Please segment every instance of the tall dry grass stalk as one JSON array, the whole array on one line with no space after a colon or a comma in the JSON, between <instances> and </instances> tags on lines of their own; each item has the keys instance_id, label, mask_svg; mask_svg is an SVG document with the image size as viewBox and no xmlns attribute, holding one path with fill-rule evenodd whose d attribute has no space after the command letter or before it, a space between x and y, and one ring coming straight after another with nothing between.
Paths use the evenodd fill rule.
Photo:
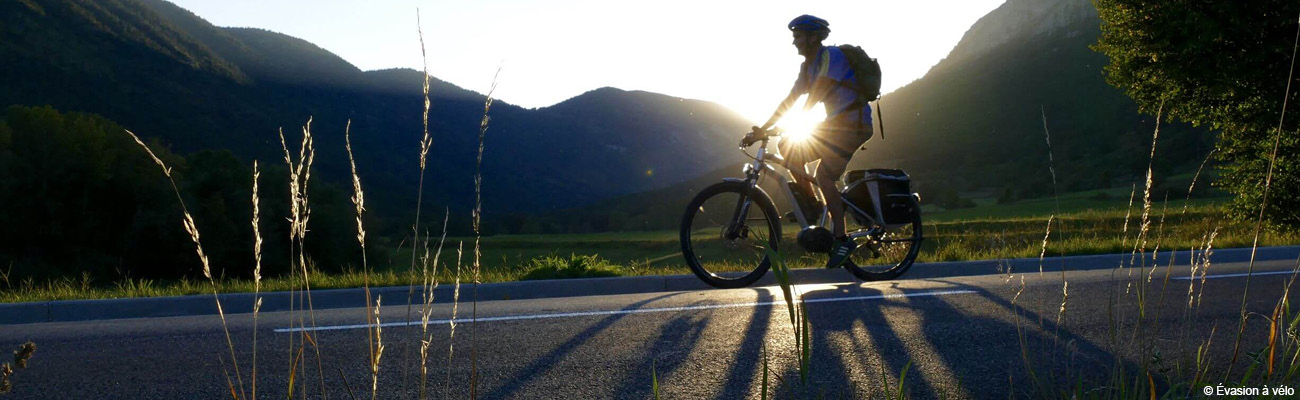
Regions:
<instances>
[{"instance_id":1,"label":"tall dry grass stalk","mask_svg":"<svg viewBox=\"0 0 1300 400\"><path fill-rule=\"evenodd\" d=\"M1213 254L1213 243L1218 233L1218 227L1203 236L1204 245L1200 248L1193 252L1191 276L1194 278L1199 271L1200 275L1200 291L1196 293L1197 280L1193 279L1189 280L1188 302L1188 308L1199 307L1201 296L1203 294L1208 272L1211 266L1210 258Z\"/></svg>"},{"instance_id":2,"label":"tall dry grass stalk","mask_svg":"<svg viewBox=\"0 0 1300 400\"><path fill-rule=\"evenodd\" d=\"M1162 99L1157 111L1148 164L1148 168L1145 176L1142 209L1138 232L1131 252L1130 261L1131 265L1128 271L1129 278L1133 277L1134 268L1145 270L1145 257L1151 222L1150 216L1152 203L1150 198L1153 187L1154 177L1153 165L1157 147L1165 100ZM1126 293L1132 289L1132 279L1126 284ZM1143 286L1139 285L1139 296L1142 297Z\"/></svg>"},{"instance_id":3,"label":"tall dry grass stalk","mask_svg":"<svg viewBox=\"0 0 1300 400\"><path fill-rule=\"evenodd\" d=\"M253 168L252 189L251 193L252 215L251 224L254 237L254 249L255 266L253 271L254 285L253 329L252 344L253 349L251 371L251 391L252 399L257 400L257 351L258 315L262 302L260 295L262 248L263 241L260 232L260 216L258 183L260 175L258 162L254 159Z\"/></svg>"},{"instance_id":4,"label":"tall dry grass stalk","mask_svg":"<svg viewBox=\"0 0 1300 400\"><path fill-rule=\"evenodd\" d=\"M1053 215L1049 215L1042 243L1039 260L1039 272L1041 276L1044 272L1043 262L1045 261L1045 256L1049 241L1051 230L1051 226L1055 219L1055 214L1051 214Z\"/></svg>"},{"instance_id":5,"label":"tall dry grass stalk","mask_svg":"<svg viewBox=\"0 0 1300 400\"><path fill-rule=\"evenodd\" d=\"M475 237L473 267L473 281L474 287L471 325L470 329L471 365L470 394L471 398L477 398L477 355L473 325L477 317L477 288L480 282L481 252L480 242L481 238L481 224L482 202L481 198L482 168L482 161L486 132L488 128L490 119L489 112L494 99L492 96L497 86L500 69L500 66L495 74L491 85L485 97L484 110L480 125L479 136L479 143L476 161L476 170L474 179L475 187L475 207L472 214L472 224Z\"/></svg>"},{"instance_id":6,"label":"tall dry grass stalk","mask_svg":"<svg viewBox=\"0 0 1300 400\"><path fill-rule=\"evenodd\" d=\"M350 142L350 120L348 120L345 126L345 149L349 159L354 195L351 199L355 207L357 232L356 238L362 251L361 253L363 261L363 275L367 278L365 282L368 286L368 275L370 271L365 250L365 245L366 231L364 230L363 215L365 210L364 193L359 176Z\"/></svg>"},{"instance_id":7,"label":"tall dry grass stalk","mask_svg":"<svg viewBox=\"0 0 1300 400\"><path fill-rule=\"evenodd\" d=\"M412 226L412 238L413 248L409 270L410 274L410 280L408 290L408 297L407 322L410 322L411 305L414 293L415 271L417 253L414 249L414 245L420 242L419 226L422 207L423 183L426 170L427 155L432 143L428 127L428 118L431 102L429 94L430 89L426 50L420 20L419 10L417 7L417 33L420 41L423 71L423 82L422 86L423 102L422 122L423 126L423 132L420 144L420 153L419 160L420 170L417 187L417 203L415 211L415 220Z\"/></svg>"},{"instance_id":8,"label":"tall dry grass stalk","mask_svg":"<svg viewBox=\"0 0 1300 400\"><path fill-rule=\"evenodd\" d=\"M1232 361L1234 364L1239 355L1241 340L1244 334L1247 318L1247 299L1256 258L1256 251L1258 247L1264 217L1267 206L1269 193L1273 179L1273 175L1282 136L1287 108L1293 80L1297 54L1300 50L1300 25L1298 25L1296 36L1293 47L1293 53L1277 129L1274 136L1274 141L1265 178L1260 208L1254 230L1254 235L1251 254L1241 302L1239 327L1234 346ZM1232 368L1231 362L1227 371L1230 373Z\"/></svg>"},{"instance_id":9,"label":"tall dry grass stalk","mask_svg":"<svg viewBox=\"0 0 1300 400\"><path fill-rule=\"evenodd\" d=\"M451 381L451 369L454 353L454 339L460 292L461 280L460 282L463 256L463 242L458 242L456 266L455 269L451 318L448 320L449 330L447 367L446 386L447 393L450 393Z\"/></svg>"},{"instance_id":10,"label":"tall dry grass stalk","mask_svg":"<svg viewBox=\"0 0 1300 400\"><path fill-rule=\"evenodd\" d=\"M1145 269L1147 247L1151 224L1151 193L1153 189L1154 175L1153 168L1165 103L1163 99L1157 111L1148 164L1145 177L1142 210L1139 228L1130 256L1129 279L1126 283L1126 293L1132 293L1134 281L1137 281L1136 291L1137 299L1136 304L1138 313L1133 325L1132 342L1138 342L1142 327L1146 309L1147 293L1147 285L1155 271L1154 265L1148 275L1148 279L1142 281L1141 272ZM1147 348L1142 348L1142 359L1146 360ZM1134 269L1138 269L1138 277L1133 276ZM1153 257L1158 256L1158 249L1152 253ZM1151 263L1156 264L1154 258Z\"/></svg>"},{"instance_id":11,"label":"tall dry grass stalk","mask_svg":"<svg viewBox=\"0 0 1300 400\"><path fill-rule=\"evenodd\" d=\"M1054 167L1054 156L1050 139L1050 131L1048 128L1048 121L1045 112L1045 108L1040 104L1040 110L1045 134L1045 138L1049 157L1049 170L1052 178L1056 213L1060 213L1059 200L1059 192L1056 175Z\"/></svg>"},{"instance_id":12,"label":"tall dry grass stalk","mask_svg":"<svg viewBox=\"0 0 1300 400\"><path fill-rule=\"evenodd\" d=\"M1165 221L1167 216L1168 192L1166 192L1165 198L1162 204L1161 214L1157 225L1156 241L1152 249L1152 253L1151 257L1152 267L1146 280L1148 284L1152 281L1157 268L1157 260L1161 245L1166 235L1164 229Z\"/></svg>"},{"instance_id":13,"label":"tall dry grass stalk","mask_svg":"<svg viewBox=\"0 0 1300 400\"><path fill-rule=\"evenodd\" d=\"M1126 208L1126 212L1123 224L1121 230L1121 247L1127 246L1127 231L1131 218L1131 213L1136 194L1136 183L1133 183L1131 187L1130 199ZM1120 268L1124 267L1124 263L1121 260Z\"/></svg>"},{"instance_id":14,"label":"tall dry grass stalk","mask_svg":"<svg viewBox=\"0 0 1300 400\"><path fill-rule=\"evenodd\" d=\"M1059 187L1055 170L1054 152L1050 139L1050 131L1044 105L1040 105L1040 112L1049 160L1049 170L1052 180L1054 207L1054 212L1049 216L1040 253L1039 267L1040 277L1043 273L1043 264L1051 235L1053 222L1061 223L1055 216L1061 214L1059 200ZM1068 303L1068 290L1067 269L1063 259L1061 265L1062 300L1059 309L1056 328L1058 332L1062 327ZM1058 240L1063 234L1058 227ZM1040 317L1040 326L1042 322Z\"/></svg>"},{"instance_id":15,"label":"tall dry grass stalk","mask_svg":"<svg viewBox=\"0 0 1300 400\"><path fill-rule=\"evenodd\" d=\"M432 342L432 336L429 332L428 327L432 311L435 291L439 284L438 279L438 270L442 248L445 242L447 233L447 224L449 217L449 209L445 209L443 225L443 232L436 251L431 261L428 255L427 234L422 266L423 281L422 286L421 330L420 353L421 360L420 365L420 399L426 398L427 392L427 382L428 370L427 366L428 352ZM434 269L429 271L430 261ZM454 312L452 318L454 324Z\"/></svg>"},{"instance_id":16,"label":"tall dry grass stalk","mask_svg":"<svg viewBox=\"0 0 1300 400\"><path fill-rule=\"evenodd\" d=\"M411 325L411 315L413 306L416 280L416 257L421 252L416 250L417 245L423 244L423 252L425 256L421 270L423 275L420 279L425 290L429 287L428 264L428 236L426 231L425 240L420 240L420 223L423 199L423 184L427 162L427 155L432 143L428 127L428 116L431 103L429 93L429 79L426 48L423 36L420 12L418 7L416 11L417 21L417 33L420 43L423 76L422 83L423 105L422 119L423 131L420 143L420 153L419 160L420 170L417 188L417 202L415 210L415 219L411 228L412 251L410 264L408 270L408 289L406 319L407 324ZM423 399L425 393L425 381L424 376L426 372L427 349L422 348L420 353L421 361L420 366L421 380L419 384L419 390ZM422 326L427 318L424 315L432 301L432 294L425 291L421 310ZM406 364L403 364L403 383L406 376ZM403 359L409 359L410 348L407 347L407 356Z\"/></svg>"},{"instance_id":17,"label":"tall dry grass stalk","mask_svg":"<svg viewBox=\"0 0 1300 400\"><path fill-rule=\"evenodd\" d=\"M356 219L357 239L361 250L362 260L363 289L365 294L368 315L367 324L373 327L373 330L368 329L369 345L369 352L371 360L372 384L372 399L377 398L377 382L380 360L382 353L382 329L379 324L379 300L375 300L373 310L369 309L371 302L371 295L369 278L370 272L365 244L366 232L364 228L363 217L365 209L363 191L350 141L350 119L345 126L345 149L349 159L354 194L351 199L355 207Z\"/></svg>"},{"instance_id":18,"label":"tall dry grass stalk","mask_svg":"<svg viewBox=\"0 0 1300 400\"><path fill-rule=\"evenodd\" d=\"M289 169L290 209L290 254L291 270L301 274L303 289L299 294L299 307L305 306L312 329L317 326L314 316L314 308L311 295L310 278L304 244L311 213L308 192L311 168L314 161L315 152L311 128L312 118L309 117L302 129L303 135L297 162L293 160L282 131L279 136L285 156L285 161ZM327 396L323 375L323 367L319 347L319 332L302 329L298 343L300 349L310 343L316 356L321 396ZM290 359L292 363L296 358L292 356L294 342L290 339ZM306 322L299 315L299 326L306 328ZM301 379L302 388L305 396L306 381ZM296 258L298 268L292 268ZM290 386L294 381L292 375L289 380ZM297 369L291 364L291 370Z\"/></svg>"},{"instance_id":19,"label":"tall dry grass stalk","mask_svg":"<svg viewBox=\"0 0 1300 400\"><path fill-rule=\"evenodd\" d=\"M289 180L289 196L290 214L288 218L290 225L288 231L289 266L288 270L292 279L296 277L296 269L293 264L296 256L294 248L297 230L295 219L298 215L297 178L294 174L293 162L284 137L282 127L277 132L284 152L286 164L288 168L287 173ZM290 372L288 379L288 388L287 393L292 396L299 358L295 356L295 338L290 334L288 342L288 368ZM300 303L295 304L296 283L289 290L289 305L290 325L293 325L293 320L295 313L295 306L301 307ZM301 355L301 343L298 348Z\"/></svg>"},{"instance_id":20,"label":"tall dry grass stalk","mask_svg":"<svg viewBox=\"0 0 1300 400\"><path fill-rule=\"evenodd\" d=\"M1120 248L1127 248L1128 228L1131 220L1133 204L1136 197L1136 183L1131 184L1130 196L1125 215L1123 224L1120 232L1121 240ZM1132 260L1128 263L1121 257L1118 265L1111 271L1110 280L1114 283L1116 272L1126 268L1126 266L1132 264ZM1115 299L1113 294L1108 298L1112 306ZM1113 317L1110 319L1113 321Z\"/></svg>"},{"instance_id":21,"label":"tall dry grass stalk","mask_svg":"<svg viewBox=\"0 0 1300 400\"><path fill-rule=\"evenodd\" d=\"M202 266L203 274L210 282L214 299L228 346L231 361L238 386L238 394L237 398L246 396L233 343L218 293L218 287L213 277L208 259L203 249L198 229L180 193L172 174L172 170L159 158L152 151L136 134L128 130L123 130L140 146L144 149L157 165L159 165L171 186L176 197L182 208L183 214L182 224L196 246L196 252ZM229 376L223 360L222 372ZM233 395L235 390L227 378L229 386Z\"/></svg>"},{"instance_id":22,"label":"tall dry grass stalk","mask_svg":"<svg viewBox=\"0 0 1300 400\"><path fill-rule=\"evenodd\" d=\"M379 370L379 365L385 348L382 341L382 326L380 320L380 311L382 295L375 299L372 317L374 324L374 335L376 343L372 354L373 360L371 364L372 384L372 400L377 399L377 381Z\"/></svg>"},{"instance_id":23,"label":"tall dry grass stalk","mask_svg":"<svg viewBox=\"0 0 1300 400\"><path fill-rule=\"evenodd\" d=\"M1217 147L1209 152L1194 174L1186 195L1181 215L1185 215L1190 204L1186 200L1190 200L1193 191L1201 173L1218 149Z\"/></svg>"}]
</instances>

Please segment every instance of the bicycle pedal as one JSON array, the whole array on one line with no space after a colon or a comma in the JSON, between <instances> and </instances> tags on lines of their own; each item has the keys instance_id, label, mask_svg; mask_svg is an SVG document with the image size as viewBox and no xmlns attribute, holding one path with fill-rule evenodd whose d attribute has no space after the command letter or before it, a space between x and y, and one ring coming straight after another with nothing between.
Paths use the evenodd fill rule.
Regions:
<instances>
[{"instance_id":1,"label":"bicycle pedal","mask_svg":"<svg viewBox=\"0 0 1300 400\"><path fill-rule=\"evenodd\" d=\"M794 223L792 222L797 222L797 219L794 212L792 211L791 211L786 213L783 217L784 221L787 222Z\"/></svg>"}]
</instances>

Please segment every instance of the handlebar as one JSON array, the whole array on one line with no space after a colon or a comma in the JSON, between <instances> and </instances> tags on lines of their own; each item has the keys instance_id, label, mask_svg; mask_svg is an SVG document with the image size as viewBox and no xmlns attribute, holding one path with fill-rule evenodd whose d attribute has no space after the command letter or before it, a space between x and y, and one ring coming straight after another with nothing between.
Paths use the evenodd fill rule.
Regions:
<instances>
[{"instance_id":1,"label":"handlebar","mask_svg":"<svg viewBox=\"0 0 1300 400\"><path fill-rule=\"evenodd\" d=\"M775 127L766 130L762 130L760 127L754 126L751 131L747 133L740 143L740 147L746 148L759 141L771 139L770 138L779 136L783 133L782 129Z\"/></svg>"}]
</instances>

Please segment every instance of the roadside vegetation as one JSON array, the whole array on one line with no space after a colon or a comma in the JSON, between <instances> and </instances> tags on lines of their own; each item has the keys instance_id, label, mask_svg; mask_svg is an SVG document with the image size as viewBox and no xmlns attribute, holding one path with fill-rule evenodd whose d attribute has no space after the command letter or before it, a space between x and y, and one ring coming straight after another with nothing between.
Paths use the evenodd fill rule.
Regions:
<instances>
[{"instance_id":1,"label":"roadside vegetation","mask_svg":"<svg viewBox=\"0 0 1300 400\"><path fill-rule=\"evenodd\" d=\"M503 282L533 279L690 274L681 257L677 231L556 235L501 235L481 238L481 282ZM917 262L988 260L1008 258L1035 258L1044 253L1043 238L1048 216L1031 216L970 218L959 215L953 220L943 211L925 215L923 248ZM211 289L207 280L131 278L103 282L86 273L50 280L17 278L11 273L0 269L0 302L9 302L191 295L208 293ZM1207 233L1215 233L1215 248L1250 247L1253 224L1226 217L1222 204L1204 200L1153 203L1151 230L1157 231L1160 250L1187 250L1203 247ZM1045 251L1046 256L1124 253L1132 250L1132 241L1123 239L1126 217L1129 235L1140 228L1141 200L1127 211L1122 203L1119 208L1075 211L1053 217L1052 237ZM411 282L409 248L370 258L369 286L406 286ZM336 270L324 270L309 259L306 266L313 289L359 288L366 283L367 275L359 266L346 266ZM792 245L782 251L793 268L814 268L824 261L824 255L804 253ZM220 292L253 292L259 284L251 278L216 277ZM1280 230L1264 234L1260 246L1300 245L1300 233ZM260 280L260 291L289 291L300 277L268 276ZM965 214L987 209L993 214L1009 209L1009 205L992 205L950 212ZM471 246L473 238L447 237L445 246L454 247L461 243ZM439 269L436 278L447 283L455 278L455 270ZM794 244L795 225L785 225L783 243ZM1049 199L1032 201L1052 203Z\"/></svg>"}]
</instances>

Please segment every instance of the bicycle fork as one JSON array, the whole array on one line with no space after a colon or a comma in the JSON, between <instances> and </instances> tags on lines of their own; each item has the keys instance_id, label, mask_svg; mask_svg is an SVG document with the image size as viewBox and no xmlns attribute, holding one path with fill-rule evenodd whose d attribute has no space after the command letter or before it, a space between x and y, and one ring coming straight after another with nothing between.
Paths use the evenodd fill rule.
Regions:
<instances>
[{"instance_id":1,"label":"bicycle fork","mask_svg":"<svg viewBox=\"0 0 1300 400\"><path fill-rule=\"evenodd\" d=\"M756 179L747 179L747 190L739 196L735 210L724 233L724 238L728 240L733 240L741 238L746 238L748 234L748 228L745 222L748 217L749 208L753 203L749 193L753 191L757 181Z\"/></svg>"}]
</instances>

